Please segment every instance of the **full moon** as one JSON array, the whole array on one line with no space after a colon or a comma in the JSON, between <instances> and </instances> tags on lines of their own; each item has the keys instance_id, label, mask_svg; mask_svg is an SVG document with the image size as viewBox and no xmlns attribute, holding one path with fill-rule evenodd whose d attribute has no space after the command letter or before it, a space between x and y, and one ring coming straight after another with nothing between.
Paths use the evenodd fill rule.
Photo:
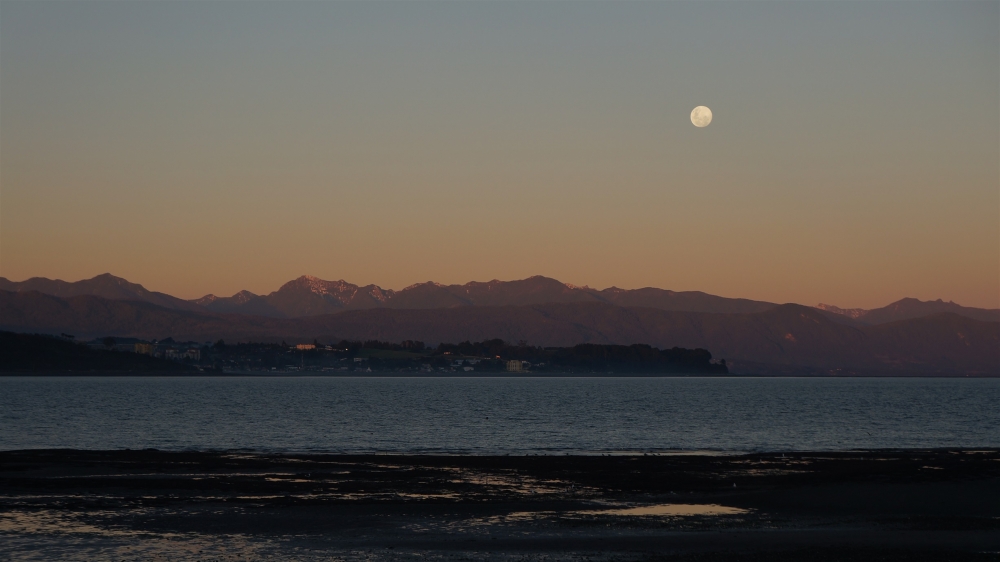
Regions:
<instances>
[{"instance_id":1,"label":"full moon","mask_svg":"<svg viewBox=\"0 0 1000 562\"><path fill-rule=\"evenodd\" d=\"M690 117L691 121L695 126L700 128L708 126L712 120L712 111L707 106L697 106L692 111Z\"/></svg>"}]
</instances>

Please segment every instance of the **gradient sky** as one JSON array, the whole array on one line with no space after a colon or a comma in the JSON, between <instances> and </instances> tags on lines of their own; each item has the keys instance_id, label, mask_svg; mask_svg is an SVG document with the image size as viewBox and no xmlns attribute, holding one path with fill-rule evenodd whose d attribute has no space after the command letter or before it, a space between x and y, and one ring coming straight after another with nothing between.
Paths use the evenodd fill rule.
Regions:
<instances>
[{"instance_id":1,"label":"gradient sky","mask_svg":"<svg viewBox=\"0 0 1000 562\"><path fill-rule=\"evenodd\" d=\"M502 2L378 3L252 2L4 2L0 3L0 275L17 281L36 275L77 281L106 271L183 298L248 290L264 294L302 273L395 289L427 280L449 283L546 275L577 285L668 288L774 301L875 308L905 296L1000 307L1000 2ZM691 125L688 114L697 104L711 107L715 120L704 130Z\"/></svg>"}]
</instances>

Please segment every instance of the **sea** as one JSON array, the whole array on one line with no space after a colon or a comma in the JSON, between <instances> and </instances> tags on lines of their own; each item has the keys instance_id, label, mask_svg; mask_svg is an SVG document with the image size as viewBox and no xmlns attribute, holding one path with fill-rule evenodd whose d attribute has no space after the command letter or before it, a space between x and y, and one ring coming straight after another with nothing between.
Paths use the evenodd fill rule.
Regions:
<instances>
[{"instance_id":1,"label":"sea","mask_svg":"<svg viewBox=\"0 0 1000 562\"><path fill-rule=\"evenodd\" d=\"M1000 448L1000 378L977 378L522 377L311 377L282 376L158 377L88 376L84 377L0 377L0 450L69 448L78 449L241 450L280 453L311 453L533 455L716 452L720 453L935 448Z\"/></svg>"}]
</instances>

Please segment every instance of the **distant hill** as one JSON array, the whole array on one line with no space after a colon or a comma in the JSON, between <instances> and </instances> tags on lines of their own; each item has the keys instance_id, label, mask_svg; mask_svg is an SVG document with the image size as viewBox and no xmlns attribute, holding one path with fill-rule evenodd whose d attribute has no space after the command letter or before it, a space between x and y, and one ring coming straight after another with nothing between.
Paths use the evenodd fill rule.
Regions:
<instances>
[{"instance_id":1,"label":"distant hill","mask_svg":"<svg viewBox=\"0 0 1000 562\"><path fill-rule=\"evenodd\" d=\"M841 315L866 324L874 325L901 320L907 320L942 313L950 313L978 320L995 322L1000 321L1000 309L986 309L965 307L952 302L945 302L940 299L933 301L922 301L912 298L905 298L884 307L875 309L842 309L838 307L820 303L816 308L835 314Z\"/></svg>"},{"instance_id":2,"label":"distant hill","mask_svg":"<svg viewBox=\"0 0 1000 562\"><path fill-rule=\"evenodd\" d=\"M0 330L0 373L14 374L47 373L125 372L130 373L173 373L196 372L195 368L174 362L133 353L93 349L56 337L46 335L15 333Z\"/></svg>"},{"instance_id":3,"label":"distant hill","mask_svg":"<svg viewBox=\"0 0 1000 562\"><path fill-rule=\"evenodd\" d=\"M431 282L410 286L399 292L393 299L392 308L428 308L423 302L436 299L442 302L450 299L454 306L517 306L533 304L568 302L598 302L599 299L578 288L544 276L534 276L523 280L507 281L470 282L463 285L443 285Z\"/></svg>"},{"instance_id":4,"label":"distant hill","mask_svg":"<svg viewBox=\"0 0 1000 562\"><path fill-rule=\"evenodd\" d=\"M168 308L182 310L200 310L199 305L162 293L149 291L141 285L132 283L124 279L106 273L93 278L74 282L69 282L38 277L19 282L14 282L0 276L0 290L15 292L24 292L35 291L60 297L69 297L81 295L92 295L114 300L132 300L145 302Z\"/></svg>"},{"instance_id":5,"label":"distant hill","mask_svg":"<svg viewBox=\"0 0 1000 562\"><path fill-rule=\"evenodd\" d=\"M222 313L237 313L279 318L287 316L272 306L265 298L245 290L230 297L219 297L209 294L192 302L210 311Z\"/></svg>"},{"instance_id":6,"label":"distant hill","mask_svg":"<svg viewBox=\"0 0 1000 562\"><path fill-rule=\"evenodd\" d=\"M852 320L856 320L869 312L869 310L859 308L845 309L832 305L820 303L814 308L836 315L842 316Z\"/></svg>"},{"instance_id":7,"label":"distant hill","mask_svg":"<svg viewBox=\"0 0 1000 562\"><path fill-rule=\"evenodd\" d=\"M80 296L63 299L39 293L13 293L0 291L0 328L18 331L71 332L79 337L124 336L211 341L313 341L363 340L445 342L476 341L499 338L509 341L527 340L531 345L567 347L583 343L630 345L646 344L661 348L709 349L715 359L727 359L732 373L788 372L839 374L906 373L945 374L1000 373L1000 323L979 321L948 313L875 325L836 321L826 312L798 305L780 305L761 312L731 314L669 311L644 307L624 307L602 302L571 302L513 306L467 306L431 309L367 309L291 319L173 310L145 303Z\"/></svg>"},{"instance_id":8,"label":"distant hill","mask_svg":"<svg viewBox=\"0 0 1000 562\"><path fill-rule=\"evenodd\" d=\"M140 301L114 300L88 295L81 295L63 298L34 291L14 293L0 290L0 330L6 329L17 332L46 333L69 333L80 339L107 336L136 337L148 339L161 339L172 334L197 334L196 340L215 334L231 334L239 331L239 326L252 323L253 317L212 313L204 310L195 311L171 309ZM265 325L258 329L247 331L247 335L261 335L271 330Z\"/></svg>"}]
</instances>

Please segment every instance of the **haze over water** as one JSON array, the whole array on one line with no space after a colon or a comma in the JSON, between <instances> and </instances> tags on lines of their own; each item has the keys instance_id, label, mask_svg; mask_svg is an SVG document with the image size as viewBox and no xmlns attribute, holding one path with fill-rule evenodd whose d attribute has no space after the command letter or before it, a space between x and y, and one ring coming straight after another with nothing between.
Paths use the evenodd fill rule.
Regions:
<instances>
[{"instance_id":1,"label":"haze over water","mask_svg":"<svg viewBox=\"0 0 1000 562\"><path fill-rule=\"evenodd\" d=\"M269 377L150 378L136 377L0 377L0 450L43 448L118 449L155 448L165 450L248 449L276 452L543 454L704 450L735 451L837 450L889 448L1000 447L1000 379L658 378L407 378Z\"/></svg>"}]
</instances>

